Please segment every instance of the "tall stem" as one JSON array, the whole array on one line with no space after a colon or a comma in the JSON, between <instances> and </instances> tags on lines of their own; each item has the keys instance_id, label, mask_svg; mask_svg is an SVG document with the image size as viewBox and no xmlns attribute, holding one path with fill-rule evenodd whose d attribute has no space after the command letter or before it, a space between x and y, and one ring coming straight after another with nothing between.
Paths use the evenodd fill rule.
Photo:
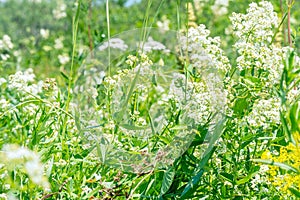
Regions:
<instances>
[{"instance_id":1,"label":"tall stem","mask_svg":"<svg viewBox=\"0 0 300 200\"><path fill-rule=\"evenodd\" d=\"M283 41L285 45L286 43L286 28L284 23L282 24L283 36ZM280 0L280 9L282 17L283 18L285 14L283 8L283 4L282 0Z\"/></svg>"},{"instance_id":2,"label":"tall stem","mask_svg":"<svg viewBox=\"0 0 300 200\"><path fill-rule=\"evenodd\" d=\"M291 18L290 20L291 16L291 9L294 2L294 0L289 0L288 3L288 42L291 48L293 46L293 42L291 36Z\"/></svg>"},{"instance_id":3,"label":"tall stem","mask_svg":"<svg viewBox=\"0 0 300 200\"><path fill-rule=\"evenodd\" d=\"M109 5L109 0L106 0L106 12L107 26L108 42L108 76L112 75L111 74L111 68L110 64L111 60L110 42L110 20Z\"/></svg>"},{"instance_id":4,"label":"tall stem","mask_svg":"<svg viewBox=\"0 0 300 200\"><path fill-rule=\"evenodd\" d=\"M89 3L88 20L89 18L88 27L88 32L89 46L91 54L92 58L93 56L93 52L92 54L93 47L93 43L91 30L92 14L92 0L90 0Z\"/></svg>"}]
</instances>

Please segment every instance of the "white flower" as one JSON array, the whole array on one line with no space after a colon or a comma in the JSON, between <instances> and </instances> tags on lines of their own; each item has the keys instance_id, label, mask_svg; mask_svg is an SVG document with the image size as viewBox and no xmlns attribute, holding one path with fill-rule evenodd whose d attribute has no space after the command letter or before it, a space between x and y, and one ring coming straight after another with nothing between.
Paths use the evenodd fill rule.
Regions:
<instances>
[{"instance_id":1,"label":"white flower","mask_svg":"<svg viewBox=\"0 0 300 200\"><path fill-rule=\"evenodd\" d=\"M98 94L97 89L93 87L89 89L88 92L91 93L92 98L95 99L97 98Z\"/></svg>"},{"instance_id":2,"label":"white flower","mask_svg":"<svg viewBox=\"0 0 300 200\"><path fill-rule=\"evenodd\" d=\"M60 55L58 55L58 57L60 64L64 65L68 63L70 61L70 57L68 55L64 54Z\"/></svg>"},{"instance_id":3,"label":"white flower","mask_svg":"<svg viewBox=\"0 0 300 200\"><path fill-rule=\"evenodd\" d=\"M46 39L49 37L49 30L47 29L40 29L40 33L43 38Z\"/></svg>"},{"instance_id":4,"label":"white flower","mask_svg":"<svg viewBox=\"0 0 300 200\"><path fill-rule=\"evenodd\" d=\"M238 51L237 68L241 71L245 70L246 72L252 70L252 76L259 78L260 82L263 87L268 88L279 82L283 68L282 58L286 49L284 48L280 48L270 43L274 34L273 28L278 26L278 19L277 14L273 11L273 7L271 3L263 1L258 4L251 2L246 14L239 14L233 13L231 19L235 36L239 39L234 46Z\"/></svg>"},{"instance_id":5,"label":"white flower","mask_svg":"<svg viewBox=\"0 0 300 200\"><path fill-rule=\"evenodd\" d=\"M251 113L247 116L245 118L251 127L256 128L260 127L264 130L268 130L272 125L276 125L280 124L280 114L279 109L280 111L280 99L278 98L272 98L268 99L261 99L256 101L253 106Z\"/></svg>"},{"instance_id":6,"label":"white flower","mask_svg":"<svg viewBox=\"0 0 300 200\"><path fill-rule=\"evenodd\" d=\"M8 60L10 57L10 55L8 54L0 54L1 59L4 61Z\"/></svg>"},{"instance_id":7,"label":"white flower","mask_svg":"<svg viewBox=\"0 0 300 200\"><path fill-rule=\"evenodd\" d=\"M128 46L122 39L118 38L113 38L108 41L103 43L103 44L98 47L98 50L102 51L109 47L111 48L118 49L122 50L123 51L127 50Z\"/></svg>"},{"instance_id":8,"label":"white flower","mask_svg":"<svg viewBox=\"0 0 300 200\"><path fill-rule=\"evenodd\" d=\"M62 3L64 2L59 2L56 8L56 9L53 10L53 14L55 19L61 19L66 17L67 16L66 11L66 4Z\"/></svg>"},{"instance_id":9,"label":"white flower","mask_svg":"<svg viewBox=\"0 0 300 200\"><path fill-rule=\"evenodd\" d=\"M17 165L24 166L26 172L29 176L32 182L45 188L49 186L47 180L43 175L43 167L41 163L40 162L39 156L34 152L24 147L20 147L16 145L11 144L7 144L3 146L1 157L2 161L8 166L13 165Z\"/></svg>"},{"instance_id":10,"label":"white flower","mask_svg":"<svg viewBox=\"0 0 300 200\"><path fill-rule=\"evenodd\" d=\"M150 52L154 50L161 51L165 53L169 53L170 51L170 50L166 48L166 46L159 42L152 39L154 38L150 37L149 37L147 42L145 42L139 45L140 49L142 49L142 52L146 53Z\"/></svg>"},{"instance_id":11,"label":"white flower","mask_svg":"<svg viewBox=\"0 0 300 200\"><path fill-rule=\"evenodd\" d=\"M164 33L170 29L169 27L170 21L165 14L162 18L162 21L157 21L157 25L159 29L162 33Z\"/></svg>"},{"instance_id":12,"label":"white flower","mask_svg":"<svg viewBox=\"0 0 300 200\"><path fill-rule=\"evenodd\" d=\"M186 59L190 61L193 66L199 70L216 69L222 72L227 72L231 67L228 59L224 54L220 47L221 42L219 37L213 38L209 37L210 31L206 29L205 25L201 24L196 28L190 28L188 31L187 36L180 36L180 43L182 47L183 52L188 55L185 55Z\"/></svg>"},{"instance_id":13,"label":"white flower","mask_svg":"<svg viewBox=\"0 0 300 200\"><path fill-rule=\"evenodd\" d=\"M11 39L8 35L4 35L2 39L1 41L0 39L0 50L3 49L4 49L8 50L13 48L13 42L12 44Z\"/></svg>"},{"instance_id":14,"label":"white flower","mask_svg":"<svg viewBox=\"0 0 300 200\"><path fill-rule=\"evenodd\" d=\"M30 68L23 72L19 71L14 74L9 76L8 88L11 89L16 89L19 91L23 92L25 91L23 90L28 91L28 84L33 82L35 78L35 75L33 74L33 70Z\"/></svg>"},{"instance_id":15,"label":"white flower","mask_svg":"<svg viewBox=\"0 0 300 200\"><path fill-rule=\"evenodd\" d=\"M0 199L3 200L7 200L7 194L3 193L1 194L0 195Z\"/></svg>"},{"instance_id":16,"label":"white flower","mask_svg":"<svg viewBox=\"0 0 300 200\"><path fill-rule=\"evenodd\" d=\"M277 14L273 11L273 7L271 3L266 1L263 1L258 4L252 2L247 10L247 14L233 13L233 17L230 17L233 25L233 29L235 30L235 35L244 41L248 41L249 43L254 42L258 42L269 41L273 38L273 33L272 28L277 27L278 23L278 19Z\"/></svg>"},{"instance_id":17,"label":"white flower","mask_svg":"<svg viewBox=\"0 0 300 200\"><path fill-rule=\"evenodd\" d=\"M213 11L214 15L219 16L224 15L228 13L228 9L227 8L229 4L229 1L227 0L216 0L214 5L212 7L211 5L212 13Z\"/></svg>"},{"instance_id":18,"label":"white flower","mask_svg":"<svg viewBox=\"0 0 300 200\"><path fill-rule=\"evenodd\" d=\"M61 37L56 39L55 40L54 48L57 49L62 49L64 47L63 42L64 39L65 38Z\"/></svg>"}]
</instances>

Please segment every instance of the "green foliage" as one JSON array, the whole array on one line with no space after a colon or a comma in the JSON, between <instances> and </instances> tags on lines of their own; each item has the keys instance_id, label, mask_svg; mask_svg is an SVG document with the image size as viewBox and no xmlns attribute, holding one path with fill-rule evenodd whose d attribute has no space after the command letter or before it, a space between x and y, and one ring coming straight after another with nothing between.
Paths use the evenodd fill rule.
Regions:
<instances>
[{"instance_id":1,"label":"green foliage","mask_svg":"<svg viewBox=\"0 0 300 200\"><path fill-rule=\"evenodd\" d=\"M272 1L275 11L283 21L277 29L267 27L273 33L271 42L267 40L242 41L242 36L235 35L230 18L232 12L245 13L251 1L229 1L227 12L219 15L213 1L206 1L197 9L197 1L165 0L156 1L145 0L125 8L126 0L109 1L110 21L110 34L115 35L124 31L147 26L161 28L158 22L169 22L168 29L186 32L190 23L205 24L211 32L211 37L220 36L220 46L224 51L232 66L226 72L222 71L222 86L226 92L226 110L222 112L222 119L216 122L217 114L210 111L210 115L194 127L195 120L186 117L192 110L186 107L181 109L177 98L170 98L164 103L158 101L167 94L156 89L167 78L158 73L147 77L137 67L145 61L129 65L127 54L112 61L112 65L124 71L112 70L113 76L106 76L92 90L76 91L76 85L81 79L79 67L87 63L87 57L94 58L90 52L107 40L108 36L105 2L92 0L72 1L65 1L64 17L57 17L53 11L62 8L62 1L44 1L10 0L0 3L0 42L4 41L4 35L9 35L14 45L12 48L0 48L0 54L8 57L0 58L0 175L0 198L35 199L297 199L299 195L299 182L283 191L281 187L273 185L275 176L291 174L299 177L299 170L294 163L276 162L262 158L268 149L272 154L282 154L281 150L293 143L299 150L300 117L299 92L300 74L298 53L299 45L297 31L300 5L296 2L292 9L292 35L295 49L282 48L288 44L284 37L286 26L285 15L287 8L283 0L282 6L279 1ZM191 90L193 94L205 89L198 87L206 77L193 66L192 60L186 59L186 52L181 52L176 55L160 52L151 54L151 71L175 70L187 80L177 79L186 99L189 94L188 81L193 85ZM173 148L169 156L180 154L171 164L153 167L147 156L156 153L155 162L159 163L158 149L163 146L174 147L181 144L188 144L187 148L179 149ZM217 39L212 42L213 38L201 36L206 54L220 56ZM167 120L163 129L158 129L156 116L151 116L149 109L156 105L155 109ZM147 98L140 100L144 91L137 90L136 85L147 85ZM179 135L190 129L193 136L190 142ZM125 149L136 157L131 161L123 151L115 152L116 147ZM140 133L149 129L147 140L140 138L132 133ZM276 168L278 174L271 175L263 168L267 166ZM80 107L88 105L94 108L85 116ZM119 90L125 95L116 96L119 102L113 101L113 94ZM136 164L137 160L148 166L147 170L139 170L140 165ZM122 160L129 165L131 170L125 170L126 166L116 162ZM194 18L187 8L187 2L191 2ZM96 145L90 141L88 132L92 132ZM238 44L244 41L246 45L244 51ZM97 113L104 112L103 117L96 118ZM143 57L135 51L128 54ZM106 134L105 137L95 139L100 134ZM134 76L130 76L134 69L138 69ZM84 126L90 121L95 122L90 126ZM249 31L249 37L258 33ZM243 66L242 59L247 60L247 65ZM43 177L38 182L34 177ZM118 102L121 109L114 107ZM166 156L166 162L173 159ZM171 143L175 137L177 143Z\"/></svg>"}]
</instances>

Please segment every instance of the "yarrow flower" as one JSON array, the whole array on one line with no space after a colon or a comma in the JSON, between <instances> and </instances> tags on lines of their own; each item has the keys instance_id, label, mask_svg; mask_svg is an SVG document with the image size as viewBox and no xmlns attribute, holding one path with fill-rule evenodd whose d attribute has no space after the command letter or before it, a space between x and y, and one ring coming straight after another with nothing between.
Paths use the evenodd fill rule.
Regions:
<instances>
[{"instance_id":1,"label":"yarrow flower","mask_svg":"<svg viewBox=\"0 0 300 200\"><path fill-rule=\"evenodd\" d=\"M148 41L147 41L141 44L140 47L144 53L148 53L155 50L160 51L165 53L169 53L170 51L170 50L166 48L166 46L159 42L152 39L154 38L150 37L149 36Z\"/></svg>"},{"instance_id":2,"label":"yarrow flower","mask_svg":"<svg viewBox=\"0 0 300 200\"><path fill-rule=\"evenodd\" d=\"M11 89L17 89L19 91L23 91L27 89L28 89L28 84L34 82L35 76L32 69L30 68L23 72L21 71L16 72L14 75L10 75L9 77L9 81L8 88Z\"/></svg>"}]
</instances>

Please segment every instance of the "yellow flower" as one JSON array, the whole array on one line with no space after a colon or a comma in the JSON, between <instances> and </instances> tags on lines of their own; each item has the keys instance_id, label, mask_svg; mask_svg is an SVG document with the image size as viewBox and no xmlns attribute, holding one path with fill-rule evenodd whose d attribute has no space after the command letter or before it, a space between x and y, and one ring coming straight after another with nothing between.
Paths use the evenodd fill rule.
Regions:
<instances>
[{"instance_id":1,"label":"yellow flower","mask_svg":"<svg viewBox=\"0 0 300 200\"><path fill-rule=\"evenodd\" d=\"M296 142L296 145L292 143L290 143L286 146L284 146L280 147L280 152L278 156L274 156L270 151L266 150L261 156L262 159L273 160L274 162L278 162L287 164L299 170L300 173L300 134L297 132L293 135ZM294 172L290 172L283 170L276 166L271 165L273 166L269 166L269 168L268 173L267 171L269 181L276 187L280 189L281 190L283 194L287 194L289 195L291 194L289 190L290 187L294 187L295 189L300 190L300 174L295 174Z\"/></svg>"}]
</instances>

